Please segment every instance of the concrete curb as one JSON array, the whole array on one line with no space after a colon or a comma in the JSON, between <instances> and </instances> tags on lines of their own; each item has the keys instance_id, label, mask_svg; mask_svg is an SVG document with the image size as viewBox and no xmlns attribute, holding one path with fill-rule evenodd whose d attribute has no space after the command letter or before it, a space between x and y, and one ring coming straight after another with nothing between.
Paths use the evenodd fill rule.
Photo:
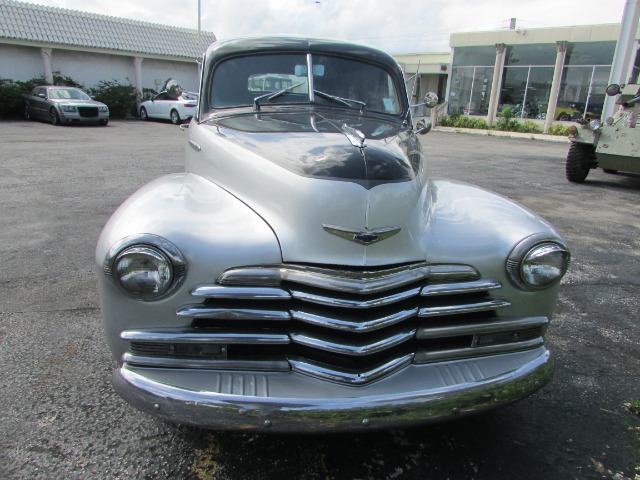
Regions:
<instances>
[{"instance_id":1,"label":"concrete curb","mask_svg":"<svg viewBox=\"0 0 640 480\"><path fill-rule=\"evenodd\" d=\"M542 141L561 143L570 143L568 137L544 134L525 133L502 131L492 130L459 128L451 127L437 126L432 129L432 132L462 133L465 134L490 136L506 138L517 138Z\"/></svg>"}]
</instances>

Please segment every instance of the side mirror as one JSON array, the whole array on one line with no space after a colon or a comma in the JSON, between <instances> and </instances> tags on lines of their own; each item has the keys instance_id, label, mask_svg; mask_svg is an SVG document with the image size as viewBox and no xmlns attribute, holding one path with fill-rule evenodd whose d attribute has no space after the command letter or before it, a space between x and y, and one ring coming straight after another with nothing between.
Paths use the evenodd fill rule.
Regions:
<instances>
[{"instance_id":1,"label":"side mirror","mask_svg":"<svg viewBox=\"0 0 640 480\"><path fill-rule=\"evenodd\" d=\"M434 108L438 103L438 97L436 93L432 92L429 92L425 94L424 99L424 105L428 108Z\"/></svg>"},{"instance_id":2,"label":"side mirror","mask_svg":"<svg viewBox=\"0 0 640 480\"><path fill-rule=\"evenodd\" d=\"M416 128L416 133L422 135L427 134L432 128L432 124L424 119L422 119L417 123Z\"/></svg>"},{"instance_id":3,"label":"side mirror","mask_svg":"<svg viewBox=\"0 0 640 480\"><path fill-rule=\"evenodd\" d=\"M421 106L425 106L428 108L434 108L438 103L438 97L436 93L432 92L428 92L424 97L423 102L415 105L411 105L412 109L413 108Z\"/></svg>"}]
</instances>

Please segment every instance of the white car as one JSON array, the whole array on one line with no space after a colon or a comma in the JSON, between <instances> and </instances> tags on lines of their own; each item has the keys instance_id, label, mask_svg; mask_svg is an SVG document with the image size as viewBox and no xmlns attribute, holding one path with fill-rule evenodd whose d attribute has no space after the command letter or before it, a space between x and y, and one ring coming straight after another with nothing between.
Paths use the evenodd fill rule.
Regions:
<instances>
[{"instance_id":1,"label":"white car","mask_svg":"<svg viewBox=\"0 0 640 480\"><path fill-rule=\"evenodd\" d=\"M168 92L164 91L149 100L142 102L139 108L139 115L142 120L147 120L151 118L171 120L172 123L177 125L192 118L196 111L198 98L197 94L187 92L183 92L179 97L173 97Z\"/></svg>"}]
</instances>

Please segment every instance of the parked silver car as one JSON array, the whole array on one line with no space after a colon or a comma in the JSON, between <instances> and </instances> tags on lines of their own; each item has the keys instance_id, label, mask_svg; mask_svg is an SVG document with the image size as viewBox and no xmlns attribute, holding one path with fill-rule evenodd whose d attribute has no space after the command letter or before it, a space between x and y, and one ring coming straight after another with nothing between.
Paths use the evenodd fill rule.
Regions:
<instances>
[{"instance_id":1,"label":"parked silver car","mask_svg":"<svg viewBox=\"0 0 640 480\"><path fill-rule=\"evenodd\" d=\"M185 173L164 176L139 189L113 215L102 231L96 250L102 311L107 340L118 363L112 379L116 391L136 408L172 421L217 429L266 429L289 432L311 432L385 428L443 420L500 406L532 394L550 379L554 365L544 339L570 257L565 241L548 222L508 199L467 184L431 177L419 136L430 129L424 122L414 127L402 70L390 55L375 49L343 42L283 37L222 40L209 47L203 60L200 103L194 120L189 124ZM433 108L438 98L428 94L424 104Z\"/></svg>"},{"instance_id":2,"label":"parked silver car","mask_svg":"<svg viewBox=\"0 0 640 480\"><path fill-rule=\"evenodd\" d=\"M196 93L185 92L181 93L177 98L165 91L160 93L151 99L141 103L139 109L139 115L142 120L147 120L151 118L171 120L172 123L177 125L189 120L195 115L198 97Z\"/></svg>"},{"instance_id":3,"label":"parked silver car","mask_svg":"<svg viewBox=\"0 0 640 480\"><path fill-rule=\"evenodd\" d=\"M109 121L109 107L103 103L93 100L89 95L79 88L62 86L37 86L29 93L23 95L24 101L24 116L27 120L38 119L50 122L54 125L81 124L92 124L107 125Z\"/></svg>"}]
</instances>

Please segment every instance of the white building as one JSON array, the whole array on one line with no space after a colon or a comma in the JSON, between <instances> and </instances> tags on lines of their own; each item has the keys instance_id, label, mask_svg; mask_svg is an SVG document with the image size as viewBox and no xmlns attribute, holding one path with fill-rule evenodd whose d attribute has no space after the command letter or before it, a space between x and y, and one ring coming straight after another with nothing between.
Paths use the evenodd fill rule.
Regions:
<instances>
[{"instance_id":1,"label":"white building","mask_svg":"<svg viewBox=\"0 0 640 480\"><path fill-rule=\"evenodd\" d=\"M116 81L121 84L131 84L141 93L143 88L159 89L167 78L178 79L186 91L198 91L198 68L197 61L215 37L213 33L162 25L64 9L41 6L12 0L0 0L0 77L16 81L25 81L43 75L48 83L53 83L53 72L58 72L89 88L95 86L101 81Z\"/></svg>"}]
</instances>

